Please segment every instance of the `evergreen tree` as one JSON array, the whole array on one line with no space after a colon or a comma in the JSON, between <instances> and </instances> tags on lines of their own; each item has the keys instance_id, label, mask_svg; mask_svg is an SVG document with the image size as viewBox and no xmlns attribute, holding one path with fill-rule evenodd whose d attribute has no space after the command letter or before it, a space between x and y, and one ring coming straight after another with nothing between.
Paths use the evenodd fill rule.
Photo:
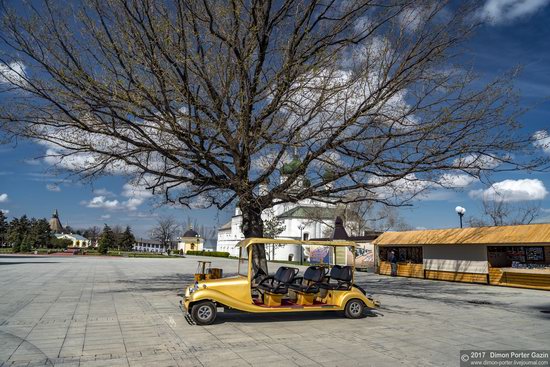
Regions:
<instances>
[{"instance_id":1,"label":"evergreen tree","mask_svg":"<svg viewBox=\"0 0 550 367\"><path fill-rule=\"evenodd\" d=\"M7 242L7 238L8 226L7 219L4 213L5 212L0 211L0 246L5 244Z\"/></svg>"},{"instance_id":2,"label":"evergreen tree","mask_svg":"<svg viewBox=\"0 0 550 367\"><path fill-rule=\"evenodd\" d=\"M26 241L32 246L37 246L38 240L37 226L38 220L34 218L31 218L29 222L29 230L25 234L23 237L23 242Z\"/></svg>"},{"instance_id":3,"label":"evergreen tree","mask_svg":"<svg viewBox=\"0 0 550 367\"><path fill-rule=\"evenodd\" d=\"M31 234L28 234L24 236L22 242L20 246L20 251L23 252L31 252L32 250L32 243L33 239Z\"/></svg>"},{"instance_id":4,"label":"evergreen tree","mask_svg":"<svg viewBox=\"0 0 550 367\"><path fill-rule=\"evenodd\" d=\"M125 230L122 234L120 240L120 245L121 249L128 251L131 250L135 242L135 238L131 230L130 226L127 226Z\"/></svg>"},{"instance_id":5,"label":"evergreen tree","mask_svg":"<svg viewBox=\"0 0 550 367\"><path fill-rule=\"evenodd\" d=\"M21 251L21 247L24 237L24 236L28 234L30 228L30 224L28 219L26 215L24 215L20 218L14 218L10 223L8 227L8 242L13 248L15 253Z\"/></svg>"},{"instance_id":6,"label":"evergreen tree","mask_svg":"<svg viewBox=\"0 0 550 367\"><path fill-rule=\"evenodd\" d=\"M113 233L111 229L108 225L105 225L105 226L99 240L99 244L98 249L101 254L107 254L107 253L109 249L110 248L114 247L116 243L114 234Z\"/></svg>"},{"instance_id":7,"label":"evergreen tree","mask_svg":"<svg viewBox=\"0 0 550 367\"><path fill-rule=\"evenodd\" d=\"M265 238L275 238L280 234L285 231L286 227L286 226L282 220L275 216L272 216L271 218L263 221L264 229L264 234Z\"/></svg>"},{"instance_id":8,"label":"evergreen tree","mask_svg":"<svg viewBox=\"0 0 550 367\"><path fill-rule=\"evenodd\" d=\"M32 230L35 241L35 246L40 247L47 247L50 243L50 237L51 231L50 226L48 222L45 218L43 218L36 221L34 226Z\"/></svg>"},{"instance_id":9,"label":"evergreen tree","mask_svg":"<svg viewBox=\"0 0 550 367\"><path fill-rule=\"evenodd\" d=\"M267 238L275 238L286 230L286 226L283 221L274 215L272 210L269 210L269 216L270 218L263 221L264 231L264 236ZM267 247L266 252L270 260L275 259L275 253L277 249L285 245L278 245L272 244Z\"/></svg>"}]
</instances>

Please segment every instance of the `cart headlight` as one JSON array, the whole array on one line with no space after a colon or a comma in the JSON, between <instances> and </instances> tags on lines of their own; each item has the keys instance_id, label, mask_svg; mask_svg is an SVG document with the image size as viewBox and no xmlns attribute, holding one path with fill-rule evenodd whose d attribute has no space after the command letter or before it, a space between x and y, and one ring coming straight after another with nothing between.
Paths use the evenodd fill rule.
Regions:
<instances>
[{"instance_id":1,"label":"cart headlight","mask_svg":"<svg viewBox=\"0 0 550 367\"><path fill-rule=\"evenodd\" d=\"M189 293L191 294L197 290L199 289L198 283L197 280L194 284L194 286L189 288Z\"/></svg>"}]
</instances>

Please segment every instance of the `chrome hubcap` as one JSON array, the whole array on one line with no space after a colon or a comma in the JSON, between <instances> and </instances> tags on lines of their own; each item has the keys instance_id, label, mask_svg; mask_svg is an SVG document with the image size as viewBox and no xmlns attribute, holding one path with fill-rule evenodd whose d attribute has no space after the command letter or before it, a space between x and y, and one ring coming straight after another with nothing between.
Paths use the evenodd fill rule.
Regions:
<instances>
[{"instance_id":1,"label":"chrome hubcap","mask_svg":"<svg viewBox=\"0 0 550 367\"><path fill-rule=\"evenodd\" d=\"M359 303L355 302L350 305L350 313L354 315L356 315L360 313L361 309L361 307Z\"/></svg>"},{"instance_id":2,"label":"chrome hubcap","mask_svg":"<svg viewBox=\"0 0 550 367\"><path fill-rule=\"evenodd\" d=\"M209 319L212 314L212 310L207 306L201 306L198 310L197 314L200 319L204 320Z\"/></svg>"}]
</instances>

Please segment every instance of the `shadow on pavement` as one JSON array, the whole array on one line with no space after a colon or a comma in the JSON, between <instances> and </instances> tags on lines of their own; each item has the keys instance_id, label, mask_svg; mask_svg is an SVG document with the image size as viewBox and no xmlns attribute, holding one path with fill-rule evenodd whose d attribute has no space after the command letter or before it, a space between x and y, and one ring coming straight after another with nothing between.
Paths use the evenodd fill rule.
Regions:
<instances>
[{"instance_id":1,"label":"shadow on pavement","mask_svg":"<svg viewBox=\"0 0 550 367\"><path fill-rule=\"evenodd\" d=\"M370 317L384 316L379 310L364 310L363 318L354 320L345 318L343 311L330 311L308 312L282 313L259 314L253 313L249 313L236 310L228 310L222 313L218 313L217 317L213 324L221 324L228 322L251 323L251 324L260 323L286 322L301 321L315 321L331 319L342 319L351 322L357 322Z\"/></svg>"},{"instance_id":2,"label":"shadow on pavement","mask_svg":"<svg viewBox=\"0 0 550 367\"><path fill-rule=\"evenodd\" d=\"M530 307L530 308L535 314L535 316L546 320L550 320L550 302L549 304Z\"/></svg>"},{"instance_id":3,"label":"shadow on pavement","mask_svg":"<svg viewBox=\"0 0 550 367\"><path fill-rule=\"evenodd\" d=\"M117 290L110 290L105 292L155 292L172 291L180 295L183 288L193 284L195 282L194 275L190 274L186 274L176 273L177 274L170 275L156 276L144 278L117 280L117 284L124 284L128 286ZM238 274L234 273L235 274L228 274L223 278L233 276Z\"/></svg>"},{"instance_id":4,"label":"shadow on pavement","mask_svg":"<svg viewBox=\"0 0 550 367\"><path fill-rule=\"evenodd\" d=\"M485 285L431 280L426 280L397 277L393 278L388 277L388 279L379 279L371 281L367 280L357 281L357 283L367 291L367 294L371 293L376 296L379 295L388 295L400 297L414 298L424 300L437 301L449 304L465 304L489 306L501 306L507 304L495 300L495 289ZM482 287L487 287L485 292Z\"/></svg>"},{"instance_id":5,"label":"shadow on pavement","mask_svg":"<svg viewBox=\"0 0 550 367\"><path fill-rule=\"evenodd\" d=\"M9 363L15 365L29 365L29 363L33 363L33 365L48 366L54 366L54 364L43 351L34 344L25 339L8 332L0 330L0 341L1 339L3 348L0 352L0 364L3 362ZM31 356L28 361L10 361L10 359L16 351L21 354Z\"/></svg>"}]
</instances>

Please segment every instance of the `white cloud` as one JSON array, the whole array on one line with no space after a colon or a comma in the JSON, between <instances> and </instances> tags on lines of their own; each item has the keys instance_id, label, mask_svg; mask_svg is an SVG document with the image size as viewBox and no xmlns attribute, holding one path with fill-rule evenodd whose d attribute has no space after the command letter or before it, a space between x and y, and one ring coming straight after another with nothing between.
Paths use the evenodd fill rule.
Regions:
<instances>
[{"instance_id":1,"label":"white cloud","mask_svg":"<svg viewBox=\"0 0 550 367\"><path fill-rule=\"evenodd\" d=\"M476 178L467 174L452 174L446 173L441 176L439 180L439 184L447 188L463 188L468 186L477 180Z\"/></svg>"},{"instance_id":2,"label":"white cloud","mask_svg":"<svg viewBox=\"0 0 550 367\"><path fill-rule=\"evenodd\" d=\"M540 148L546 153L550 154L550 135L547 131L543 130L542 130L535 132L532 138L533 138L534 142L533 143L535 147Z\"/></svg>"},{"instance_id":3,"label":"white cloud","mask_svg":"<svg viewBox=\"0 0 550 367\"><path fill-rule=\"evenodd\" d=\"M101 215L100 219L110 219L111 217L111 215L109 214L103 214L105 215Z\"/></svg>"},{"instance_id":4,"label":"white cloud","mask_svg":"<svg viewBox=\"0 0 550 367\"><path fill-rule=\"evenodd\" d=\"M123 203L127 209L133 211L137 209L143 202L152 196L152 192L146 188L143 184L136 184L126 183L123 187L122 195L129 199Z\"/></svg>"},{"instance_id":5,"label":"white cloud","mask_svg":"<svg viewBox=\"0 0 550 367\"><path fill-rule=\"evenodd\" d=\"M85 205L90 208L101 208L111 210L121 209L120 202L117 200L109 200L104 196L97 196L88 202L84 202Z\"/></svg>"},{"instance_id":6,"label":"white cloud","mask_svg":"<svg viewBox=\"0 0 550 367\"><path fill-rule=\"evenodd\" d=\"M126 197L132 197L145 199L151 197L152 195L151 191L147 189L144 185L138 184L127 183L122 186L124 187L123 188L122 195Z\"/></svg>"},{"instance_id":7,"label":"white cloud","mask_svg":"<svg viewBox=\"0 0 550 367\"><path fill-rule=\"evenodd\" d=\"M6 215L9 214L10 211L6 209L0 209L1 212Z\"/></svg>"},{"instance_id":8,"label":"white cloud","mask_svg":"<svg viewBox=\"0 0 550 367\"><path fill-rule=\"evenodd\" d=\"M95 194L101 196L111 197L115 197L117 195L112 192L104 188L99 188L101 189L94 189L93 192Z\"/></svg>"},{"instance_id":9,"label":"white cloud","mask_svg":"<svg viewBox=\"0 0 550 367\"><path fill-rule=\"evenodd\" d=\"M0 195L0 203L3 202L7 202L8 200L8 195L5 193L1 194Z\"/></svg>"},{"instance_id":10,"label":"white cloud","mask_svg":"<svg viewBox=\"0 0 550 367\"><path fill-rule=\"evenodd\" d=\"M429 9L421 7L415 6L410 6L405 9L399 15L398 19L399 23L404 30L411 33L417 30L419 27L425 20L426 15L429 14Z\"/></svg>"},{"instance_id":11,"label":"white cloud","mask_svg":"<svg viewBox=\"0 0 550 367\"><path fill-rule=\"evenodd\" d=\"M116 210L125 210L134 211L149 198L152 197L152 193L142 184L125 183L121 195L127 198L127 200L121 201L115 199L109 200L108 196L116 196L115 194L105 189L93 190L97 194L101 193L101 195L96 196L89 201L82 201L81 204L91 208L99 208L106 209L111 211Z\"/></svg>"},{"instance_id":12,"label":"white cloud","mask_svg":"<svg viewBox=\"0 0 550 367\"><path fill-rule=\"evenodd\" d=\"M479 16L494 25L510 23L518 19L530 16L549 4L550 0L487 0L480 12Z\"/></svg>"},{"instance_id":13,"label":"white cloud","mask_svg":"<svg viewBox=\"0 0 550 367\"><path fill-rule=\"evenodd\" d=\"M548 193L542 181L538 179L527 179L513 180L510 179L492 184L489 188L485 189L473 190L469 192L469 196L474 199L481 199L491 201L513 202L524 201L541 200L545 198Z\"/></svg>"},{"instance_id":14,"label":"white cloud","mask_svg":"<svg viewBox=\"0 0 550 367\"><path fill-rule=\"evenodd\" d=\"M380 198L385 199L399 198L404 199L410 199L414 198L418 200L429 201L435 201L448 200L453 197L453 192L445 189L462 189L474 183L477 179L467 174L456 174L446 173L431 179L423 179L418 177L414 174L410 174L391 183L391 178L372 177L369 181L372 185L382 185L371 190Z\"/></svg>"},{"instance_id":15,"label":"white cloud","mask_svg":"<svg viewBox=\"0 0 550 367\"><path fill-rule=\"evenodd\" d=\"M61 190L61 188L56 184L47 184L46 187L48 191L56 192L60 192Z\"/></svg>"},{"instance_id":16,"label":"white cloud","mask_svg":"<svg viewBox=\"0 0 550 367\"><path fill-rule=\"evenodd\" d=\"M20 61L16 61L8 64L0 63L0 84L6 84L16 86L21 86L25 84L26 73L25 72L26 68L24 64Z\"/></svg>"},{"instance_id":17,"label":"white cloud","mask_svg":"<svg viewBox=\"0 0 550 367\"><path fill-rule=\"evenodd\" d=\"M409 174L392 182L393 178L385 178L373 176L369 179L369 183L373 185L379 186L372 189L373 192L380 198L385 199L389 199L397 197L407 198L411 198L415 196L429 188L431 183L427 181L420 179L414 174Z\"/></svg>"},{"instance_id":18,"label":"white cloud","mask_svg":"<svg viewBox=\"0 0 550 367\"><path fill-rule=\"evenodd\" d=\"M54 149L48 148L46 152L44 159L45 163L52 165L62 168L70 170L77 171L82 169L86 167L94 166L97 162L94 156L90 154L81 154L65 155L59 151Z\"/></svg>"},{"instance_id":19,"label":"white cloud","mask_svg":"<svg viewBox=\"0 0 550 367\"><path fill-rule=\"evenodd\" d=\"M465 156L454 160L453 165L455 168L460 169L468 171L491 170L499 166L502 162L501 160L494 157L488 155L474 154L469 154Z\"/></svg>"}]
</instances>

